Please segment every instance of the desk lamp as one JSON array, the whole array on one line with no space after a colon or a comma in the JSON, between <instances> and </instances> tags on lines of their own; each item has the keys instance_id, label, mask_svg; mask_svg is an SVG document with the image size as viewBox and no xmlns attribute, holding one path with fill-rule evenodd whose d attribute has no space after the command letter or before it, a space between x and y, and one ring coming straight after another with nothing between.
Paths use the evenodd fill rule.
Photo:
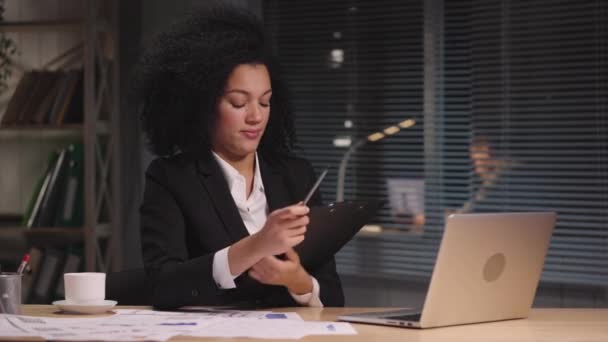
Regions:
<instances>
[{"instance_id":1,"label":"desk lamp","mask_svg":"<svg viewBox=\"0 0 608 342\"><path fill-rule=\"evenodd\" d=\"M336 202L340 202L344 200L344 183L347 164L352 153L360 147L369 142L376 142L397 133L402 129L410 128L416 124L415 120L411 119L408 119L400 122L396 125L390 126L380 131L369 134L367 137L361 139L350 145L350 147L343 156L339 166L336 197Z\"/></svg>"}]
</instances>

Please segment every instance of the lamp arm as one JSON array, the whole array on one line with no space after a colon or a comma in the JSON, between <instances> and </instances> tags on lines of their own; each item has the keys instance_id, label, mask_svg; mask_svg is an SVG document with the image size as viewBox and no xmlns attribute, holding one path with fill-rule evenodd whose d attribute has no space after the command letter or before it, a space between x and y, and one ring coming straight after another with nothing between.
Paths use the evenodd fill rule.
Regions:
<instances>
[{"instance_id":1,"label":"lamp arm","mask_svg":"<svg viewBox=\"0 0 608 342\"><path fill-rule=\"evenodd\" d=\"M344 200L344 184L347 164L350 157L353 152L368 141L367 139L361 139L352 145L350 147L343 156L339 166L338 175L336 195L336 202L340 202Z\"/></svg>"},{"instance_id":2,"label":"lamp arm","mask_svg":"<svg viewBox=\"0 0 608 342\"><path fill-rule=\"evenodd\" d=\"M347 164L351 155L355 150L369 141L371 142L375 142L397 133L402 129L406 129L415 125L416 121L413 119L408 119L397 123L399 124L387 127L381 131L378 131L373 133L351 145L344 155L340 163L338 175L336 194L336 202L340 202L344 200L344 184Z\"/></svg>"}]
</instances>

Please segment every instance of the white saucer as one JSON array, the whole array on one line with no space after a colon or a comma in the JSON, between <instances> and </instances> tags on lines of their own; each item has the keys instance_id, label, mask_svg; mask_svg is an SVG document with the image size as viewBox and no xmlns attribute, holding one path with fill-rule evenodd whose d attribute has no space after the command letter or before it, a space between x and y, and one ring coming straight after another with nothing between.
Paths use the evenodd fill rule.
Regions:
<instances>
[{"instance_id":1,"label":"white saucer","mask_svg":"<svg viewBox=\"0 0 608 342\"><path fill-rule=\"evenodd\" d=\"M74 313L93 314L103 313L108 311L115 306L118 302L111 300L106 300L93 304L83 304L71 303L65 300L61 300L55 301L52 304L58 307L62 310L68 312Z\"/></svg>"}]
</instances>

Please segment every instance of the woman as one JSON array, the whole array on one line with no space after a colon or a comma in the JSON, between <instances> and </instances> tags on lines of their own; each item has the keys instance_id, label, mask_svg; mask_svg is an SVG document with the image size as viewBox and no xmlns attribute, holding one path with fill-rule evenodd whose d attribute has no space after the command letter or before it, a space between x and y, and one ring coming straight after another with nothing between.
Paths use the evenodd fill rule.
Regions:
<instances>
[{"instance_id":1,"label":"woman","mask_svg":"<svg viewBox=\"0 0 608 342\"><path fill-rule=\"evenodd\" d=\"M343 306L344 298L334 259L318 269L305 269L292 248L305 239L309 208L299 203L316 178L309 162L289 154L294 140L293 118L287 102L287 94L279 77L260 23L252 14L230 7L215 7L198 13L161 35L141 60L134 77L134 95L151 150L160 157L152 162L147 170L144 196L140 211L143 256L146 270L152 281L152 302L155 307L167 309L188 305L242 305L264 307L305 305L314 306ZM322 199L317 195L310 203L319 205Z\"/></svg>"}]
</instances>

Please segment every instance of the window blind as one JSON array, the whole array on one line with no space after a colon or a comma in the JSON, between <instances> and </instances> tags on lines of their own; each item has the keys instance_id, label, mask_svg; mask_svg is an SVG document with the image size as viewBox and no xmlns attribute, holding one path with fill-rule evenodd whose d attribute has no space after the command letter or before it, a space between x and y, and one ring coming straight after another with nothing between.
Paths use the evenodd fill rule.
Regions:
<instances>
[{"instance_id":1,"label":"window blind","mask_svg":"<svg viewBox=\"0 0 608 342\"><path fill-rule=\"evenodd\" d=\"M608 285L608 90L608 10L605 1L525 1L521 0L481 1L472 1L472 114L473 142L478 141L482 149L479 172L474 179L475 191L482 192L474 211L520 211L543 210L558 211L558 218L543 276L546 281Z\"/></svg>"},{"instance_id":2,"label":"window blind","mask_svg":"<svg viewBox=\"0 0 608 342\"><path fill-rule=\"evenodd\" d=\"M264 1L264 19L272 34L292 92L296 110L298 135L301 151L317 169L332 167L321 188L325 201L335 199L337 167L346 149L334 145L335 138L349 137L354 141L405 118L415 118L417 125L378 142L364 145L353 154L346 171L345 199L384 199L390 204L391 190L388 179L423 180L425 227L420 234L406 233L411 226L399 221L388 204L373 221L385 228L383 234L357 236L337 256L339 272L386 277L430 276L446 214L457 209L470 212L552 210L558 211L558 221L542 280L565 283L608 284L608 152L607 5L601 1L517 1L513 0L427 1L329 1L283 2Z\"/></svg>"},{"instance_id":3,"label":"window blind","mask_svg":"<svg viewBox=\"0 0 608 342\"><path fill-rule=\"evenodd\" d=\"M365 144L353 153L346 170L344 199L384 199L387 204L372 221L376 224L399 231L404 225L396 221L389 205L389 179L405 179L422 182L425 174L424 151L423 85L424 69L423 28L424 14L422 1L385 0L379 1L268 1L264 1L264 20L274 37L277 51L293 95L300 153L311 161L317 170L330 166L330 171L320 187L325 202L333 201L336 196L338 165L347 148L334 146L334 139L350 138L352 143L364 138L369 134L407 119L416 119L416 125L377 142ZM405 236L399 232L369 236L358 236L336 256L340 273L393 274L427 274L432 267L436 238L423 235Z\"/></svg>"}]
</instances>

